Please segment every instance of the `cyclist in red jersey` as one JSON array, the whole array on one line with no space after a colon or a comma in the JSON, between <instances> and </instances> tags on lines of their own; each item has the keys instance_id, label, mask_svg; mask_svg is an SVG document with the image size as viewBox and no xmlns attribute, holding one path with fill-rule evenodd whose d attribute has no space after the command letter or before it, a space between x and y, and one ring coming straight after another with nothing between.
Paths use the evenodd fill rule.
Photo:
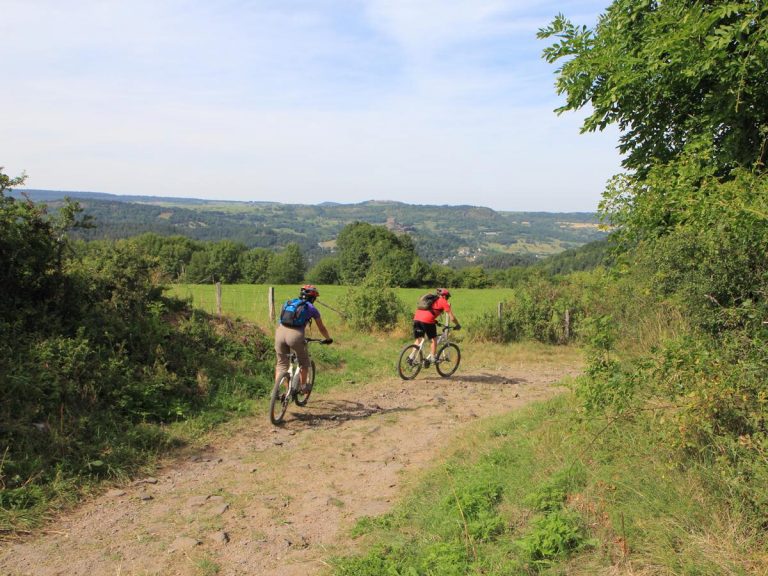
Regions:
<instances>
[{"instance_id":1,"label":"cyclist in red jersey","mask_svg":"<svg viewBox=\"0 0 768 576\"><path fill-rule=\"evenodd\" d=\"M423 338L426 337L430 339L430 354L427 359L430 362L434 362L436 352L437 336L437 319L443 312L447 313L450 319L454 324L454 329L459 330L461 327L457 319L452 310L449 302L450 294L449 290L442 288L438 288L437 293L438 297L432 305L430 310L417 309L414 314L413 321L413 332L416 345L420 345Z\"/></svg>"}]
</instances>

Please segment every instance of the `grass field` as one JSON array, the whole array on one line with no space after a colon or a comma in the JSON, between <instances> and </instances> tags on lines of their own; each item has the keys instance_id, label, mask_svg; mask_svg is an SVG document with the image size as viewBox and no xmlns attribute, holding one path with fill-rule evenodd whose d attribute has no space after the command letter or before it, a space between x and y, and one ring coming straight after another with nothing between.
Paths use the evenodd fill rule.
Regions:
<instances>
[{"instance_id":1,"label":"grass field","mask_svg":"<svg viewBox=\"0 0 768 576\"><path fill-rule=\"evenodd\" d=\"M248 320L263 326L270 325L268 299L269 285L236 284L221 286L221 313ZM451 304L458 319L464 323L487 312L496 312L499 303L513 298L514 290L505 288L477 289L460 289L451 289ZM210 285L177 284L169 286L168 293L173 296L190 300L194 307L213 313L217 312L216 286ZM348 287L335 286L318 286L320 310L325 313L324 304L343 313L344 300ZM298 295L298 285L274 285L275 306L279 308L283 301ZM414 307L419 296L428 290L420 288L397 288L398 297L409 307ZM332 312L328 314L324 313L324 319L331 329L337 319L341 318Z\"/></svg>"}]
</instances>

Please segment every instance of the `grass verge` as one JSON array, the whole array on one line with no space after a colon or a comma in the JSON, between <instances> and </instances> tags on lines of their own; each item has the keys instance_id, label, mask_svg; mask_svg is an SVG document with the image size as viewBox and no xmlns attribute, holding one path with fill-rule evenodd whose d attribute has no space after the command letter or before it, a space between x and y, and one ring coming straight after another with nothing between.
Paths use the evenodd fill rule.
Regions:
<instances>
[{"instance_id":1,"label":"grass verge","mask_svg":"<svg viewBox=\"0 0 768 576\"><path fill-rule=\"evenodd\" d=\"M563 396L481 424L462 438L449 456L422 478L418 485L389 515L360 519L350 534L358 553L332 558L332 573L339 576L398 575L621 574L754 575L768 573L768 559L765 534L744 522L737 506L727 492L715 490L706 466L677 469L646 420L629 418L618 426L606 421L583 421L575 409L572 395Z\"/></svg>"}]
</instances>

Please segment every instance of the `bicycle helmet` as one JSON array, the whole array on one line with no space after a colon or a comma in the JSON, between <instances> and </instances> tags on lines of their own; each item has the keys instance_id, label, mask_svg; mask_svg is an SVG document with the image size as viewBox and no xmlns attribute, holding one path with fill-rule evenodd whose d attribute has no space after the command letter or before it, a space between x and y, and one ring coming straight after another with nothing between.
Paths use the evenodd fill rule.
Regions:
<instances>
[{"instance_id":1,"label":"bicycle helmet","mask_svg":"<svg viewBox=\"0 0 768 576\"><path fill-rule=\"evenodd\" d=\"M319 293L315 286L310 284L308 284L301 287L300 292L300 298L313 302L319 295Z\"/></svg>"},{"instance_id":2,"label":"bicycle helmet","mask_svg":"<svg viewBox=\"0 0 768 576\"><path fill-rule=\"evenodd\" d=\"M440 296L446 298L446 299L450 298L450 293L448 289L442 288L438 288L437 291L438 296Z\"/></svg>"}]
</instances>

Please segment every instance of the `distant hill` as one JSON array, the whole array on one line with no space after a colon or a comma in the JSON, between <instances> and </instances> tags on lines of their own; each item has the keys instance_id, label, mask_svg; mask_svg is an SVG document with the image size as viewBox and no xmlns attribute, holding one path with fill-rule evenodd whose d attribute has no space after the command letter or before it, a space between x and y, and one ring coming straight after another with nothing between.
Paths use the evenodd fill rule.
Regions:
<instances>
[{"instance_id":1,"label":"distant hill","mask_svg":"<svg viewBox=\"0 0 768 576\"><path fill-rule=\"evenodd\" d=\"M411 235L420 255L431 261L460 266L476 262L503 261L500 255L513 255L533 259L554 254L605 238L606 232L599 229L596 213L505 212L471 205L455 206L412 205L393 201L370 201L354 204L324 203L315 205L157 197L117 195L105 193L29 189L23 191L33 201L46 203L54 210L65 196L76 200L95 221L97 228L79 234L88 239L118 239L149 232L165 235L177 234L204 241L232 240L249 246L278 249L290 242L298 242L312 261L332 249L337 234L348 223L359 221L385 226L393 231ZM22 191L13 191L13 195L20 196Z\"/></svg>"}]
</instances>

